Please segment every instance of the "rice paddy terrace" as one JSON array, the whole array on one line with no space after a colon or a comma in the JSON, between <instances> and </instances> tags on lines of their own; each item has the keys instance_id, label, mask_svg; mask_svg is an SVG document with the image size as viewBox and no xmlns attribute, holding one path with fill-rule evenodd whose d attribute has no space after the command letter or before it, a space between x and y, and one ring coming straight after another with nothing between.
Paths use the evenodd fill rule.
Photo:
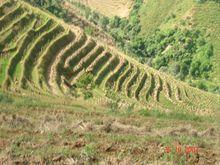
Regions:
<instances>
[{"instance_id":1,"label":"rice paddy terrace","mask_svg":"<svg viewBox=\"0 0 220 165\"><path fill-rule=\"evenodd\" d=\"M104 92L110 88L119 94L125 99L132 100L149 107L157 107L165 109L182 109L204 114L205 113L212 113L219 103L219 96L207 93L191 87L184 83L176 80L174 78L161 73L139 63L125 55L120 53L113 49L99 43L92 38L86 35L82 30L77 27L69 26L49 14L37 9L22 1L2 1L0 8L0 84L5 91L18 93L27 92L63 97L71 92L77 81L83 76L89 73L93 75L93 81L98 89Z\"/></svg>"}]
</instances>

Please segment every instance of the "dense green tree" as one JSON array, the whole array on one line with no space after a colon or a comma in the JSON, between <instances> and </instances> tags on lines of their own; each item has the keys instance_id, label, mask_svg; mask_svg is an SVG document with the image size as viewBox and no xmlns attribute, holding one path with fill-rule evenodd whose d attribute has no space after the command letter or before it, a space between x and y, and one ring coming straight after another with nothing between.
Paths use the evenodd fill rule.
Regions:
<instances>
[{"instance_id":1,"label":"dense green tree","mask_svg":"<svg viewBox=\"0 0 220 165\"><path fill-rule=\"evenodd\" d=\"M113 28L118 28L120 25L120 17L116 16L115 16L111 18L110 21L110 27Z\"/></svg>"},{"instance_id":2,"label":"dense green tree","mask_svg":"<svg viewBox=\"0 0 220 165\"><path fill-rule=\"evenodd\" d=\"M155 59L154 57L153 64L156 69L160 69L162 66L166 66L167 64L167 59L166 61L165 57L158 56L157 55Z\"/></svg>"}]
</instances>

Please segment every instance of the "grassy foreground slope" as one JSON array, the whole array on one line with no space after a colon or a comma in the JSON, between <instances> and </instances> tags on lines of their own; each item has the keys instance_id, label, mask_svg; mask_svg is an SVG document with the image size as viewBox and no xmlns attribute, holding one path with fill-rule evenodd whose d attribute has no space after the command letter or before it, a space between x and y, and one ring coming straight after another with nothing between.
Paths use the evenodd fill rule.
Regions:
<instances>
[{"instance_id":1,"label":"grassy foreground slope","mask_svg":"<svg viewBox=\"0 0 220 165\"><path fill-rule=\"evenodd\" d=\"M102 96L109 92L115 92L120 95L123 99L133 102L143 107L154 108L171 111L174 110L186 110L190 112L201 114L213 114L214 110L218 108L219 104L219 96L207 93L191 87L184 83L176 80L172 77L166 75L143 65L112 48L101 45L92 38L85 35L82 30L76 27L71 27L47 14L33 7L22 1L17 2L13 1L5 1L1 6L0 28L1 52L0 84L4 90L21 93L32 92L50 96L50 95L76 97L78 88L84 88L81 92L85 93L85 97L89 97L92 95L85 90L92 89L97 96Z\"/></svg>"},{"instance_id":2,"label":"grassy foreground slope","mask_svg":"<svg viewBox=\"0 0 220 165\"><path fill-rule=\"evenodd\" d=\"M65 98L49 97L35 94L32 96L17 96L14 94L4 94L0 93L0 164L92 164L136 164L205 164L209 165L218 164L220 156L219 150L220 144L218 139L219 135L218 117L199 117L192 114L183 114L179 112L174 112L170 114L163 113L159 111L150 111L142 110L138 113L131 108L120 111L117 109L111 110L111 106L104 104L98 104L94 101L76 100L69 98ZM193 147L199 149L194 152L185 150L188 147ZM172 152L166 153L166 147L171 148ZM178 147L182 150L176 153L176 147Z\"/></svg>"},{"instance_id":3,"label":"grassy foreground slope","mask_svg":"<svg viewBox=\"0 0 220 165\"><path fill-rule=\"evenodd\" d=\"M161 0L157 1L151 0L147 0L142 6L139 12L140 16L140 20L142 29L140 35L151 35L157 29L164 30L168 29L172 29L176 27L183 27L191 29L197 29L201 30L207 41L213 44L214 51L214 55L212 59L213 65L213 72L211 76L210 74L211 81L206 83L212 83L219 86L220 78L219 72L220 72L220 29L220 4L213 1L206 1L203 3L199 3L195 1L187 0L183 1L167 0L165 1Z\"/></svg>"}]
</instances>

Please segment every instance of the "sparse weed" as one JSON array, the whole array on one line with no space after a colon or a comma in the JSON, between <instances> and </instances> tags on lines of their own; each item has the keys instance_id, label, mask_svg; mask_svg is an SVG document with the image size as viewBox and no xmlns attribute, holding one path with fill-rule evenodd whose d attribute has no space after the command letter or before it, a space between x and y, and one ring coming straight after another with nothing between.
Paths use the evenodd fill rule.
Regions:
<instances>
[{"instance_id":1,"label":"sparse weed","mask_svg":"<svg viewBox=\"0 0 220 165\"><path fill-rule=\"evenodd\" d=\"M47 136L49 142L50 142L54 141L54 137L53 133L49 132Z\"/></svg>"},{"instance_id":2,"label":"sparse weed","mask_svg":"<svg viewBox=\"0 0 220 165\"><path fill-rule=\"evenodd\" d=\"M1 52L0 73L0 86L9 72L8 93L0 93L0 145L6 157L13 158L19 156L22 160L32 156L36 156L48 162L58 156L58 160L72 157L90 162L100 157L105 159L109 155L120 161L127 157L143 160L147 160L144 154L151 152L151 147L156 149L168 144L175 148L173 143L178 142L184 145L203 145L203 149L211 149L205 146L214 142L215 134L207 137L196 130L204 126L210 127L214 118L202 117L189 113L194 110L205 109L212 110L218 99L216 95L210 95L194 89L170 77L142 65L138 62L129 58L125 55L93 41L80 30L70 30L72 37L66 34L69 39L70 47L58 43L68 27L46 13L27 5L22 1L7 1L21 4L21 9L25 6L25 12L30 13L36 19L43 22L40 17L53 21L38 32L31 28L31 32L28 31L26 25L22 29L27 37L26 42L16 41L23 45L19 48L22 53L16 53L14 65L10 65L9 60L14 50L7 53L5 49ZM14 32L14 21L10 20L2 21L9 16L1 13L4 9L0 6L1 21L4 27L1 32L4 36L1 40L9 39L7 47L19 45L10 43L10 31ZM183 164L186 160L172 152L170 154L161 156L160 151L154 153L164 160L173 161L177 164ZM173 44L169 49L168 40L159 46L162 55L176 56L169 50L174 49ZM178 127L184 123L189 123L194 129L181 132L175 128L171 130L162 130L170 126ZM173 36L173 34L166 34L159 31L154 36L160 41ZM184 71L187 61L183 65L171 67L175 74ZM138 106L147 107L154 107L160 108L149 111L144 109L137 114L135 110ZM129 21L122 22L116 17L111 19L110 24L126 25ZM135 21L140 5L137 10L131 16L133 24L129 29L139 26ZM184 41L180 41L179 47L188 47L184 43L191 44L190 36ZM159 109L176 109L183 106L183 110L166 113ZM161 65L160 60L166 62L166 58L161 58L152 61L154 65ZM179 15L173 12L169 21L176 19ZM147 54L143 56L143 62L146 55L155 54L154 52L148 53L157 49L149 49ZM120 60L124 61L128 67L120 67ZM121 32L116 38L126 35L133 35ZM141 40L133 45L150 46L142 44ZM92 34L91 29L86 29L86 34ZM147 42L155 38L146 38ZM107 88L104 82L110 82ZM36 33L34 38L29 33ZM110 29L118 34L115 28ZM139 28L133 28L134 31L139 31ZM94 93L94 98L88 101L84 100L92 98ZM169 51L163 51L168 46ZM76 125L79 119L83 121ZM167 67L162 71L169 71ZM205 88L202 83L200 88ZM106 89L105 97L101 98L104 94ZM159 42L155 41L157 47ZM97 47L101 47L98 52ZM9 64L11 69L7 69ZM22 36L18 33L17 37ZM175 31L176 36L178 31Z\"/></svg>"},{"instance_id":3,"label":"sparse weed","mask_svg":"<svg viewBox=\"0 0 220 165\"><path fill-rule=\"evenodd\" d=\"M134 135L122 135L114 134L110 134L110 136L111 140L117 143L127 143L132 142L138 140L138 137Z\"/></svg>"},{"instance_id":4,"label":"sparse weed","mask_svg":"<svg viewBox=\"0 0 220 165\"><path fill-rule=\"evenodd\" d=\"M78 139L79 137L79 135L77 134L73 134L71 138L72 141L74 141Z\"/></svg>"},{"instance_id":5,"label":"sparse weed","mask_svg":"<svg viewBox=\"0 0 220 165\"><path fill-rule=\"evenodd\" d=\"M92 160L96 158L97 152L96 146L93 144L87 144L83 149L81 152L81 157L82 157L88 160Z\"/></svg>"},{"instance_id":6,"label":"sparse weed","mask_svg":"<svg viewBox=\"0 0 220 165\"><path fill-rule=\"evenodd\" d=\"M84 138L90 142L94 141L94 135L91 133L86 133L84 136L86 137Z\"/></svg>"},{"instance_id":7,"label":"sparse weed","mask_svg":"<svg viewBox=\"0 0 220 165\"><path fill-rule=\"evenodd\" d=\"M21 148L22 144L29 142L31 142L32 138L31 136L19 136L21 137L17 137L16 140L15 140L11 143L10 150L11 154L16 155L14 156L18 156L21 155L24 151L27 155L28 154L28 150L23 150L22 146Z\"/></svg>"},{"instance_id":8,"label":"sparse weed","mask_svg":"<svg viewBox=\"0 0 220 165\"><path fill-rule=\"evenodd\" d=\"M133 112L135 104L134 103L130 105L129 105L127 109L126 110L126 114L131 114Z\"/></svg>"},{"instance_id":9,"label":"sparse weed","mask_svg":"<svg viewBox=\"0 0 220 165\"><path fill-rule=\"evenodd\" d=\"M88 90L83 90L84 99L86 100L92 98L93 96L93 95L92 91Z\"/></svg>"}]
</instances>

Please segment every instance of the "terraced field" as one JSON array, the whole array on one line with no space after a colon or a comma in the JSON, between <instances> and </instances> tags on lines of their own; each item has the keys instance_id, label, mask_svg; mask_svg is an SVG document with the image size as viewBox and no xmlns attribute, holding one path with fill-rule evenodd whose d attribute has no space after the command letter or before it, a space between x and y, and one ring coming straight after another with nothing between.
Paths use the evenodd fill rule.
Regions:
<instances>
[{"instance_id":1,"label":"terraced field","mask_svg":"<svg viewBox=\"0 0 220 165\"><path fill-rule=\"evenodd\" d=\"M94 10L96 10L101 13L105 15L110 17L115 16L124 17L128 17L131 9L133 5L133 1L131 0L104 0L106 1L100 0L70 0L70 2L79 2L84 4L90 7Z\"/></svg>"},{"instance_id":2,"label":"terraced field","mask_svg":"<svg viewBox=\"0 0 220 165\"><path fill-rule=\"evenodd\" d=\"M85 35L83 31L77 27L68 26L68 25L48 14L36 9L22 1L5 1L0 7L0 83L3 89L7 91L15 91L19 93L26 91L39 93L43 95L56 95L60 97L67 95L72 89L80 78L89 73L93 75L93 81L98 89L104 93L108 89L116 92L126 99L131 100L135 100L139 103L149 107L156 107L164 109L182 109L192 111L203 114L210 113L218 106L219 96L213 95L188 86L184 83L177 81L173 78L140 64L134 60L115 50L99 43L92 38Z\"/></svg>"}]
</instances>

